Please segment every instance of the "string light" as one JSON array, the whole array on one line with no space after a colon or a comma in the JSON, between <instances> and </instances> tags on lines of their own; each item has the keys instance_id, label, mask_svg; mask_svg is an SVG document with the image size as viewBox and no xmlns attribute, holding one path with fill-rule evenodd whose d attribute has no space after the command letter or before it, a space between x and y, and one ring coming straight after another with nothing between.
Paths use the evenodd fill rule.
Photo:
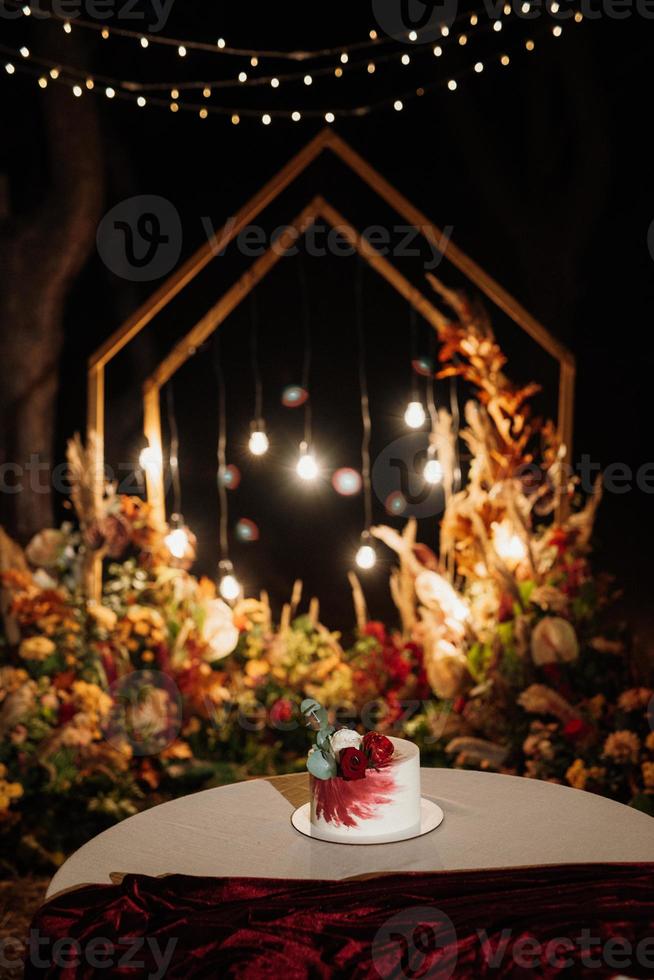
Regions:
<instances>
[{"instance_id":1,"label":"string light","mask_svg":"<svg viewBox=\"0 0 654 980\"><path fill-rule=\"evenodd\" d=\"M139 96L137 99L137 105L142 108L146 106L146 100L143 96Z\"/></svg>"},{"instance_id":2,"label":"string light","mask_svg":"<svg viewBox=\"0 0 654 980\"><path fill-rule=\"evenodd\" d=\"M94 80L91 77L87 78L85 83L86 87L89 91L93 91L95 86Z\"/></svg>"},{"instance_id":3,"label":"string light","mask_svg":"<svg viewBox=\"0 0 654 980\"><path fill-rule=\"evenodd\" d=\"M510 63L510 59L508 55L504 54L500 59L501 65L507 67Z\"/></svg>"},{"instance_id":4,"label":"string light","mask_svg":"<svg viewBox=\"0 0 654 980\"><path fill-rule=\"evenodd\" d=\"M300 445L300 454L296 466L297 475L306 482L310 482L316 479L319 475L319 467L315 456L310 450L307 442L303 441Z\"/></svg>"},{"instance_id":5,"label":"string light","mask_svg":"<svg viewBox=\"0 0 654 980\"><path fill-rule=\"evenodd\" d=\"M533 40L527 40L525 46L527 51L532 52L535 48L535 44Z\"/></svg>"},{"instance_id":6,"label":"string light","mask_svg":"<svg viewBox=\"0 0 654 980\"><path fill-rule=\"evenodd\" d=\"M246 82L248 77L246 72L245 71L241 71L238 76L238 80L242 83Z\"/></svg>"},{"instance_id":7,"label":"string light","mask_svg":"<svg viewBox=\"0 0 654 980\"><path fill-rule=\"evenodd\" d=\"M5 68L6 72L11 75L15 73L15 67L12 62L8 62L7 64L6 62Z\"/></svg>"},{"instance_id":8,"label":"string light","mask_svg":"<svg viewBox=\"0 0 654 980\"><path fill-rule=\"evenodd\" d=\"M178 53L179 57L183 58L186 57L187 51L186 47L184 45L180 45L178 48Z\"/></svg>"},{"instance_id":9,"label":"string light","mask_svg":"<svg viewBox=\"0 0 654 980\"><path fill-rule=\"evenodd\" d=\"M226 43L225 39L221 37L217 41L217 45L220 50L225 49L226 45Z\"/></svg>"},{"instance_id":10,"label":"string light","mask_svg":"<svg viewBox=\"0 0 654 980\"><path fill-rule=\"evenodd\" d=\"M177 100L179 97L179 90L175 88L173 88L170 93L170 96L172 100Z\"/></svg>"},{"instance_id":11,"label":"string light","mask_svg":"<svg viewBox=\"0 0 654 980\"><path fill-rule=\"evenodd\" d=\"M433 54L437 57L441 57L443 53L442 47L440 45L436 45L433 49Z\"/></svg>"},{"instance_id":12,"label":"string light","mask_svg":"<svg viewBox=\"0 0 654 980\"><path fill-rule=\"evenodd\" d=\"M207 87L206 86L203 90L203 97L207 99L211 97L212 91L211 93L211 88Z\"/></svg>"},{"instance_id":13,"label":"string light","mask_svg":"<svg viewBox=\"0 0 654 980\"><path fill-rule=\"evenodd\" d=\"M242 587L235 575L231 561L227 560L222 560L219 564L219 590L220 594L224 600L230 603L234 603L240 596L242 592Z\"/></svg>"},{"instance_id":14,"label":"string light","mask_svg":"<svg viewBox=\"0 0 654 980\"><path fill-rule=\"evenodd\" d=\"M198 114L201 119L205 119L208 118L208 113L207 109L203 107L203 108L200 109Z\"/></svg>"},{"instance_id":15,"label":"string light","mask_svg":"<svg viewBox=\"0 0 654 980\"><path fill-rule=\"evenodd\" d=\"M376 68L375 64L371 62L367 66L367 72L370 74L374 74L376 69Z\"/></svg>"},{"instance_id":16,"label":"string light","mask_svg":"<svg viewBox=\"0 0 654 980\"><path fill-rule=\"evenodd\" d=\"M250 58L250 63L251 67L255 68L258 66L259 62L258 57L254 56Z\"/></svg>"},{"instance_id":17,"label":"string light","mask_svg":"<svg viewBox=\"0 0 654 980\"><path fill-rule=\"evenodd\" d=\"M409 41L413 42L417 41L418 37L417 31L413 30L409 32L408 37Z\"/></svg>"},{"instance_id":18,"label":"string light","mask_svg":"<svg viewBox=\"0 0 654 980\"><path fill-rule=\"evenodd\" d=\"M394 104L394 109L397 111L401 111L403 108L403 104L401 100L396 100Z\"/></svg>"},{"instance_id":19,"label":"string light","mask_svg":"<svg viewBox=\"0 0 654 980\"><path fill-rule=\"evenodd\" d=\"M480 73L483 71L484 67L482 62L477 62L474 67L474 69L476 73Z\"/></svg>"},{"instance_id":20,"label":"string light","mask_svg":"<svg viewBox=\"0 0 654 980\"><path fill-rule=\"evenodd\" d=\"M343 69L340 67L336 67L334 71L334 74L336 78L341 78L343 75Z\"/></svg>"},{"instance_id":21,"label":"string light","mask_svg":"<svg viewBox=\"0 0 654 980\"><path fill-rule=\"evenodd\" d=\"M463 34L458 37L458 42L460 46L465 46L467 43L468 37L464 34Z\"/></svg>"},{"instance_id":22,"label":"string light","mask_svg":"<svg viewBox=\"0 0 654 980\"><path fill-rule=\"evenodd\" d=\"M375 566L377 558L376 551L370 542L371 540L369 532L365 532L362 536L362 542L356 554L355 559L357 566L363 570L370 570Z\"/></svg>"},{"instance_id":23,"label":"string light","mask_svg":"<svg viewBox=\"0 0 654 980\"><path fill-rule=\"evenodd\" d=\"M20 48L20 53L23 58L27 58L31 55L29 49L25 46L24 46Z\"/></svg>"},{"instance_id":24,"label":"string light","mask_svg":"<svg viewBox=\"0 0 654 980\"><path fill-rule=\"evenodd\" d=\"M277 77L273 77L270 82L272 88L278 88L280 84L279 80Z\"/></svg>"},{"instance_id":25,"label":"string light","mask_svg":"<svg viewBox=\"0 0 654 980\"><path fill-rule=\"evenodd\" d=\"M444 473L442 465L437 459L429 458L425 465L423 473L425 481L430 484L435 485L442 482Z\"/></svg>"},{"instance_id":26,"label":"string light","mask_svg":"<svg viewBox=\"0 0 654 980\"><path fill-rule=\"evenodd\" d=\"M297 122L301 120L301 113L298 111L294 111L291 116L292 120L295 122Z\"/></svg>"},{"instance_id":27,"label":"string light","mask_svg":"<svg viewBox=\"0 0 654 980\"><path fill-rule=\"evenodd\" d=\"M25 17L26 15L26 17L31 15L31 9L28 5L24 5L22 8L22 12Z\"/></svg>"},{"instance_id":28,"label":"string light","mask_svg":"<svg viewBox=\"0 0 654 980\"><path fill-rule=\"evenodd\" d=\"M42 76L38 80L38 85L43 89L47 88L48 83L47 78Z\"/></svg>"},{"instance_id":29,"label":"string light","mask_svg":"<svg viewBox=\"0 0 654 980\"><path fill-rule=\"evenodd\" d=\"M59 76L60 72L58 68L52 68L49 73L51 78L54 80L57 80Z\"/></svg>"},{"instance_id":30,"label":"string light","mask_svg":"<svg viewBox=\"0 0 654 980\"><path fill-rule=\"evenodd\" d=\"M345 52L343 52L340 57L340 60L342 64L347 64L349 60L349 55Z\"/></svg>"},{"instance_id":31,"label":"string light","mask_svg":"<svg viewBox=\"0 0 654 980\"><path fill-rule=\"evenodd\" d=\"M271 121L272 121L271 118L270 114L265 113L262 117L262 122L265 126L270 125Z\"/></svg>"},{"instance_id":32,"label":"string light","mask_svg":"<svg viewBox=\"0 0 654 980\"><path fill-rule=\"evenodd\" d=\"M75 97L81 97L83 93L82 87L78 85L74 85L72 90Z\"/></svg>"},{"instance_id":33,"label":"string light","mask_svg":"<svg viewBox=\"0 0 654 980\"><path fill-rule=\"evenodd\" d=\"M496 33L501 31L503 26L501 21L499 20L498 20L493 23L493 29Z\"/></svg>"},{"instance_id":34,"label":"string light","mask_svg":"<svg viewBox=\"0 0 654 980\"><path fill-rule=\"evenodd\" d=\"M115 90L111 87L107 87L105 91L106 97L112 100L115 96Z\"/></svg>"},{"instance_id":35,"label":"string light","mask_svg":"<svg viewBox=\"0 0 654 980\"><path fill-rule=\"evenodd\" d=\"M454 91L456 90L458 86L456 80L452 79L450 79L447 84L447 86L450 91Z\"/></svg>"},{"instance_id":36,"label":"string light","mask_svg":"<svg viewBox=\"0 0 654 980\"><path fill-rule=\"evenodd\" d=\"M475 26L477 26L478 22L478 18L477 14L473 13L470 17L470 25L474 27Z\"/></svg>"},{"instance_id":37,"label":"string light","mask_svg":"<svg viewBox=\"0 0 654 980\"><path fill-rule=\"evenodd\" d=\"M328 111L325 115L325 121L330 124L334 122L335 118L334 113Z\"/></svg>"},{"instance_id":38,"label":"string light","mask_svg":"<svg viewBox=\"0 0 654 980\"><path fill-rule=\"evenodd\" d=\"M562 35L563 29L560 25L555 25L552 30L552 33L554 37L558 37Z\"/></svg>"},{"instance_id":39,"label":"string light","mask_svg":"<svg viewBox=\"0 0 654 980\"><path fill-rule=\"evenodd\" d=\"M423 426L426 418L424 408L420 401L410 401L407 407L404 416L407 426L413 429L418 429Z\"/></svg>"},{"instance_id":40,"label":"string light","mask_svg":"<svg viewBox=\"0 0 654 980\"><path fill-rule=\"evenodd\" d=\"M309 86L312 84L313 80L311 75L307 74L306 73L303 80L305 85Z\"/></svg>"},{"instance_id":41,"label":"string light","mask_svg":"<svg viewBox=\"0 0 654 980\"><path fill-rule=\"evenodd\" d=\"M103 28L101 32L101 35L102 39L106 40L110 37L110 33L108 29L107 28Z\"/></svg>"},{"instance_id":42,"label":"string light","mask_svg":"<svg viewBox=\"0 0 654 980\"><path fill-rule=\"evenodd\" d=\"M450 34L449 29L450 28L445 25L444 24L441 28L441 36L446 37Z\"/></svg>"},{"instance_id":43,"label":"string light","mask_svg":"<svg viewBox=\"0 0 654 980\"><path fill-rule=\"evenodd\" d=\"M63 29L65 33L70 34L72 31L72 27L70 23L71 22L65 21L63 25Z\"/></svg>"},{"instance_id":44,"label":"string light","mask_svg":"<svg viewBox=\"0 0 654 980\"><path fill-rule=\"evenodd\" d=\"M234 125L238 125L240 122L240 118L238 114L232 114L231 119L231 123Z\"/></svg>"},{"instance_id":45,"label":"string light","mask_svg":"<svg viewBox=\"0 0 654 980\"><path fill-rule=\"evenodd\" d=\"M177 560L181 561L188 556L191 550L191 536L189 530L185 525L182 514L172 514L170 522L170 530L164 537L164 543L172 557Z\"/></svg>"},{"instance_id":46,"label":"string light","mask_svg":"<svg viewBox=\"0 0 654 980\"><path fill-rule=\"evenodd\" d=\"M143 35L140 39L140 43L142 47L144 49L148 48L149 44L149 43L148 39L144 36Z\"/></svg>"},{"instance_id":47,"label":"string light","mask_svg":"<svg viewBox=\"0 0 654 980\"><path fill-rule=\"evenodd\" d=\"M404 54L403 56L402 54L401 61L402 65L407 66L410 64L411 60L410 56L408 54Z\"/></svg>"}]
</instances>

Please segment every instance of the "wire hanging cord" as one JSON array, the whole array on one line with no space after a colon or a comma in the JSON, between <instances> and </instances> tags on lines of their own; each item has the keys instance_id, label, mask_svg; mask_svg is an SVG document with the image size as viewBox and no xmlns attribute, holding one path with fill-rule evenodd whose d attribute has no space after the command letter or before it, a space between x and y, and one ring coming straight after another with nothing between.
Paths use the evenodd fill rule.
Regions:
<instances>
[{"instance_id":1,"label":"wire hanging cord","mask_svg":"<svg viewBox=\"0 0 654 980\"><path fill-rule=\"evenodd\" d=\"M359 256L357 266L357 273L355 287L355 309L358 350L362 427L363 431L361 449L361 457L365 530L369 530L372 522L371 458L370 460L371 422L366 366L366 356L363 311L363 261Z\"/></svg>"},{"instance_id":2,"label":"wire hanging cord","mask_svg":"<svg viewBox=\"0 0 654 980\"><path fill-rule=\"evenodd\" d=\"M218 430L217 457L218 466L217 473L217 481L220 513L219 518L219 536L220 556L223 561L229 558L228 526L228 502L226 482L226 445L227 441L226 422L226 398L225 383L220 350L220 335L218 330L214 335L213 352L214 371L216 377L218 392Z\"/></svg>"},{"instance_id":3,"label":"wire hanging cord","mask_svg":"<svg viewBox=\"0 0 654 980\"><path fill-rule=\"evenodd\" d=\"M174 515L180 515L182 511L181 483L179 465L179 436L175 410L173 384L171 379L166 388L168 422L170 434L170 450L169 463L173 495L173 511Z\"/></svg>"},{"instance_id":4,"label":"wire hanging cord","mask_svg":"<svg viewBox=\"0 0 654 980\"><path fill-rule=\"evenodd\" d=\"M312 415L311 394L309 385L312 359L312 345L310 311L305 261L305 256L302 252L299 257L298 270L303 326L304 349L301 382L301 386L308 395L304 407L304 441L307 447L311 447L312 431Z\"/></svg>"},{"instance_id":5,"label":"wire hanging cord","mask_svg":"<svg viewBox=\"0 0 654 980\"><path fill-rule=\"evenodd\" d=\"M263 420L263 391L258 349L259 320L258 311L258 305L255 292L251 292L250 297L250 316L251 320L250 339L250 350L254 389L254 413L253 420L257 425Z\"/></svg>"}]
</instances>

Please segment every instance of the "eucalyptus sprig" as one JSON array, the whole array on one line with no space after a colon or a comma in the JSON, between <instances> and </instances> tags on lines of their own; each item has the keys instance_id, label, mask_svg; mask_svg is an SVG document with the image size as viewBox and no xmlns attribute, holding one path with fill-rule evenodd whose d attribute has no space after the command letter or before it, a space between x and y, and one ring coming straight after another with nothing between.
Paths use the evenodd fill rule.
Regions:
<instances>
[{"instance_id":1,"label":"eucalyptus sprig","mask_svg":"<svg viewBox=\"0 0 654 980\"><path fill-rule=\"evenodd\" d=\"M335 729L329 723L327 710L314 699L306 699L301 702L300 710L306 719L307 725L316 731L316 745L310 750L307 761L307 768L314 777L323 780L333 778L337 773L337 763L331 745L330 737Z\"/></svg>"}]
</instances>

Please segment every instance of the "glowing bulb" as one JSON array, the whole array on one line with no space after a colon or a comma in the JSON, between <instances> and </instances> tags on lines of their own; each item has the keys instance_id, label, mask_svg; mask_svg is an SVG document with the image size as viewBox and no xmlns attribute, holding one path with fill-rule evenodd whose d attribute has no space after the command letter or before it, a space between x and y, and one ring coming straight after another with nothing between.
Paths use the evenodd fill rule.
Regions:
<instances>
[{"instance_id":1,"label":"glowing bulb","mask_svg":"<svg viewBox=\"0 0 654 980\"><path fill-rule=\"evenodd\" d=\"M24 16L30 16L31 14L31 9L28 5L24 5L22 8L22 12Z\"/></svg>"},{"instance_id":2,"label":"glowing bulb","mask_svg":"<svg viewBox=\"0 0 654 980\"><path fill-rule=\"evenodd\" d=\"M108 87L105 92L107 98L112 99L115 95L115 91L112 87Z\"/></svg>"},{"instance_id":3,"label":"glowing bulb","mask_svg":"<svg viewBox=\"0 0 654 980\"><path fill-rule=\"evenodd\" d=\"M199 117L202 119L206 119L208 116L208 112L206 108L201 108L199 111Z\"/></svg>"},{"instance_id":4,"label":"glowing bulb","mask_svg":"<svg viewBox=\"0 0 654 980\"><path fill-rule=\"evenodd\" d=\"M558 37L562 35L562 28L559 24L552 29L553 36Z\"/></svg>"},{"instance_id":5,"label":"glowing bulb","mask_svg":"<svg viewBox=\"0 0 654 980\"><path fill-rule=\"evenodd\" d=\"M463 34L459 36L458 41L459 45L464 46L467 44L467 35Z\"/></svg>"},{"instance_id":6,"label":"glowing bulb","mask_svg":"<svg viewBox=\"0 0 654 980\"><path fill-rule=\"evenodd\" d=\"M414 30L413 30L409 32L408 38L410 41L414 42L418 39L418 35L416 31Z\"/></svg>"},{"instance_id":7,"label":"glowing bulb","mask_svg":"<svg viewBox=\"0 0 654 980\"><path fill-rule=\"evenodd\" d=\"M273 77L270 82L271 86L274 88L278 88L280 84L279 80L277 77Z\"/></svg>"},{"instance_id":8,"label":"glowing bulb","mask_svg":"<svg viewBox=\"0 0 654 980\"><path fill-rule=\"evenodd\" d=\"M456 80L452 79L448 81L448 88L450 91L454 91L458 88Z\"/></svg>"},{"instance_id":9,"label":"glowing bulb","mask_svg":"<svg viewBox=\"0 0 654 980\"><path fill-rule=\"evenodd\" d=\"M137 104L140 108L145 107L146 103L146 101L145 97L141 96L140 95L137 99Z\"/></svg>"},{"instance_id":10,"label":"glowing bulb","mask_svg":"<svg viewBox=\"0 0 654 980\"><path fill-rule=\"evenodd\" d=\"M28 58L30 54L29 49L25 46L24 46L20 48L20 53L23 58Z\"/></svg>"},{"instance_id":11,"label":"glowing bulb","mask_svg":"<svg viewBox=\"0 0 654 980\"><path fill-rule=\"evenodd\" d=\"M187 552L189 541L189 536L185 527L178 527L170 531L164 538L164 542L172 557L179 560L183 559Z\"/></svg>"},{"instance_id":12,"label":"glowing bulb","mask_svg":"<svg viewBox=\"0 0 654 980\"><path fill-rule=\"evenodd\" d=\"M251 453L256 456L260 456L265 454L269 447L269 440L265 431L260 424L253 423L253 425L248 445Z\"/></svg>"},{"instance_id":13,"label":"glowing bulb","mask_svg":"<svg viewBox=\"0 0 654 980\"><path fill-rule=\"evenodd\" d=\"M477 15L473 13L470 17L470 25L474 27L475 26L477 26L478 22L478 17Z\"/></svg>"},{"instance_id":14,"label":"glowing bulb","mask_svg":"<svg viewBox=\"0 0 654 980\"><path fill-rule=\"evenodd\" d=\"M252 56L250 60L251 67L257 67L259 62L257 56Z\"/></svg>"},{"instance_id":15,"label":"glowing bulb","mask_svg":"<svg viewBox=\"0 0 654 980\"><path fill-rule=\"evenodd\" d=\"M496 552L506 563L511 568L515 568L520 562L524 560L527 554L525 543L518 534L516 534L510 522L505 520L500 523L494 521L492 525L493 537L493 542Z\"/></svg>"},{"instance_id":16,"label":"glowing bulb","mask_svg":"<svg viewBox=\"0 0 654 980\"><path fill-rule=\"evenodd\" d=\"M527 40L525 46L528 51L533 51L535 47L535 44L533 40Z\"/></svg>"},{"instance_id":17,"label":"glowing bulb","mask_svg":"<svg viewBox=\"0 0 654 980\"><path fill-rule=\"evenodd\" d=\"M394 109L397 111L401 111L403 108L403 104L401 100L396 100L394 103Z\"/></svg>"},{"instance_id":18,"label":"glowing bulb","mask_svg":"<svg viewBox=\"0 0 654 980\"><path fill-rule=\"evenodd\" d=\"M241 587L237 578L231 573L226 573L221 579L219 585L219 590L222 597L228 602L233 602L238 598L241 593Z\"/></svg>"},{"instance_id":19,"label":"glowing bulb","mask_svg":"<svg viewBox=\"0 0 654 980\"><path fill-rule=\"evenodd\" d=\"M49 73L51 78L55 81L59 76L60 72L58 68L52 68Z\"/></svg>"},{"instance_id":20,"label":"glowing bulb","mask_svg":"<svg viewBox=\"0 0 654 980\"><path fill-rule=\"evenodd\" d=\"M294 111L291 117L294 122L297 122L301 120L301 113L298 111Z\"/></svg>"},{"instance_id":21,"label":"glowing bulb","mask_svg":"<svg viewBox=\"0 0 654 980\"><path fill-rule=\"evenodd\" d=\"M72 90L75 97L81 97L82 95L83 90L82 89L79 85L75 85Z\"/></svg>"},{"instance_id":22,"label":"glowing bulb","mask_svg":"<svg viewBox=\"0 0 654 980\"><path fill-rule=\"evenodd\" d=\"M425 412L422 404L418 401L411 401L408 405L404 417L405 421L408 427L415 429L417 429L423 426L425 421Z\"/></svg>"},{"instance_id":23,"label":"glowing bulb","mask_svg":"<svg viewBox=\"0 0 654 980\"><path fill-rule=\"evenodd\" d=\"M231 117L231 121L233 125L238 125L240 122L240 118L238 114L233 114Z\"/></svg>"},{"instance_id":24,"label":"glowing bulb","mask_svg":"<svg viewBox=\"0 0 654 980\"><path fill-rule=\"evenodd\" d=\"M39 86L43 89L44 89L48 86L47 78L43 77L40 77L38 81Z\"/></svg>"},{"instance_id":25,"label":"glowing bulb","mask_svg":"<svg viewBox=\"0 0 654 980\"><path fill-rule=\"evenodd\" d=\"M238 78L239 82L243 83L247 81L247 74L245 71L241 71L238 76Z\"/></svg>"},{"instance_id":26,"label":"glowing bulb","mask_svg":"<svg viewBox=\"0 0 654 980\"><path fill-rule=\"evenodd\" d=\"M70 34L72 30L72 28L70 22L66 21L63 26L63 29L65 33Z\"/></svg>"},{"instance_id":27,"label":"glowing bulb","mask_svg":"<svg viewBox=\"0 0 654 980\"><path fill-rule=\"evenodd\" d=\"M179 110L179 106L177 102L172 102L170 105L170 111L174 113L175 113Z\"/></svg>"},{"instance_id":28,"label":"glowing bulb","mask_svg":"<svg viewBox=\"0 0 654 980\"><path fill-rule=\"evenodd\" d=\"M271 121L271 116L267 113L262 116L262 122L265 126L270 125Z\"/></svg>"},{"instance_id":29,"label":"glowing bulb","mask_svg":"<svg viewBox=\"0 0 654 980\"><path fill-rule=\"evenodd\" d=\"M444 474L442 465L437 459L429 459L426 464L424 470L424 477L427 483L433 484L437 484L441 482Z\"/></svg>"},{"instance_id":30,"label":"glowing bulb","mask_svg":"<svg viewBox=\"0 0 654 980\"><path fill-rule=\"evenodd\" d=\"M376 31L374 29L369 32L369 36L371 40L377 40L378 35Z\"/></svg>"},{"instance_id":31,"label":"glowing bulb","mask_svg":"<svg viewBox=\"0 0 654 980\"><path fill-rule=\"evenodd\" d=\"M94 80L91 78L87 78L85 84L87 89L89 90L93 90L94 88Z\"/></svg>"},{"instance_id":32,"label":"glowing bulb","mask_svg":"<svg viewBox=\"0 0 654 980\"><path fill-rule=\"evenodd\" d=\"M139 455L139 466L147 473L156 475L161 471L162 465L162 456L161 451L152 446L148 445L142 449Z\"/></svg>"},{"instance_id":33,"label":"glowing bulb","mask_svg":"<svg viewBox=\"0 0 654 980\"><path fill-rule=\"evenodd\" d=\"M203 89L203 97L207 99L211 97L211 90L208 86Z\"/></svg>"},{"instance_id":34,"label":"glowing bulb","mask_svg":"<svg viewBox=\"0 0 654 980\"><path fill-rule=\"evenodd\" d=\"M475 72L480 73L482 72L484 67L482 62L477 62L474 67Z\"/></svg>"},{"instance_id":35,"label":"glowing bulb","mask_svg":"<svg viewBox=\"0 0 654 980\"><path fill-rule=\"evenodd\" d=\"M333 123L335 119L335 115L331 112L327 112L325 115L325 121L328 123Z\"/></svg>"},{"instance_id":36,"label":"glowing bulb","mask_svg":"<svg viewBox=\"0 0 654 980\"><path fill-rule=\"evenodd\" d=\"M6 72L11 75L15 73L15 66L11 63L6 63L5 68Z\"/></svg>"},{"instance_id":37,"label":"glowing bulb","mask_svg":"<svg viewBox=\"0 0 654 980\"><path fill-rule=\"evenodd\" d=\"M149 46L149 42L147 38L145 37L141 37L140 39L140 43L141 45L144 49L148 47Z\"/></svg>"},{"instance_id":38,"label":"glowing bulb","mask_svg":"<svg viewBox=\"0 0 654 980\"><path fill-rule=\"evenodd\" d=\"M308 86L312 84L313 78L312 80L312 76L308 74L304 76L304 84Z\"/></svg>"},{"instance_id":39,"label":"glowing bulb","mask_svg":"<svg viewBox=\"0 0 654 980\"><path fill-rule=\"evenodd\" d=\"M446 38L449 34L449 27L445 26L441 26L441 35Z\"/></svg>"},{"instance_id":40,"label":"glowing bulb","mask_svg":"<svg viewBox=\"0 0 654 980\"><path fill-rule=\"evenodd\" d=\"M356 563L361 569L366 570L373 568L376 563L376 553L373 547L368 544L364 544L358 549L355 559Z\"/></svg>"},{"instance_id":41,"label":"glowing bulb","mask_svg":"<svg viewBox=\"0 0 654 980\"><path fill-rule=\"evenodd\" d=\"M344 53L341 54L340 59L342 64L347 64L349 60L349 58L348 54L344 52Z\"/></svg>"},{"instance_id":42,"label":"glowing bulb","mask_svg":"<svg viewBox=\"0 0 654 980\"><path fill-rule=\"evenodd\" d=\"M505 54L501 58L501 63L503 66L507 66L510 64L510 60L509 56Z\"/></svg>"},{"instance_id":43,"label":"glowing bulb","mask_svg":"<svg viewBox=\"0 0 654 980\"><path fill-rule=\"evenodd\" d=\"M105 40L109 38L110 34L109 30L107 28L103 28L101 35L102 39L106 39Z\"/></svg>"},{"instance_id":44,"label":"glowing bulb","mask_svg":"<svg viewBox=\"0 0 654 980\"><path fill-rule=\"evenodd\" d=\"M334 71L335 77L340 78L343 76L343 69L339 66L337 67L336 67Z\"/></svg>"},{"instance_id":45,"label":"glowing bulb","mask_svg":"<svg viewBox=\"0 0 654 980\"><path fill-rule=\"evenodd\" d=\"M302 479L306 481L313 481L318 477L319 473L318 465L315 456L309 450L307 445L304 441L300 447L300 456L297 463L296 468L297 475Z\"/></svg>"},{"instance_id":46,"label":"glowing bulb","mask_svg":"<svg viewBox=\"0 0 654 980\"><path fill-rule=\"evenodd\" d=\"M401 59L401 63L406 66L410 64L411 59L409 55L408 54L404 54Z\"/></svg>"},{"instance_id":47,"label":"glowing bulb","mask_svg":"<svg viewBox=\"0 0 654 980\"><path fill-rule=\"evenodd\" d=\"M181 58L185 57L187 53L187 49L184 45L180 45L178 48L178 54Z\"/></svg>"},{"instance_id":48,"label":"glowing bulb","mask_svg":"<svg viewBox=\"0 0 654 980\"><path fill-rule=\"evenodd\" d=\"M226 43L225 39L221 38L220 37L217 41L217 45L220 49L224 49L226 45Z\"/></svg>"},{"instance_id":49,"label":"glowing bulb","mask_svg":"<svg viewBox=\"0 0 654 980\"><path fill-rule=\"evenodd\" d=\"M370 62L367 67L367 70L369 74L374 74L376 67L374 63Z\"/></svg>"},{"instance_id":50,"label":"glowing bulb","mask_svg":"<svg viewBox=\"0 0 654 980\"><path fill-rule=\"evenodd\" d=\"M178 89L174 88L173 88L170 93L171 99L176 101L179 97L179 93Z\"/></svg>"}]
</instances>

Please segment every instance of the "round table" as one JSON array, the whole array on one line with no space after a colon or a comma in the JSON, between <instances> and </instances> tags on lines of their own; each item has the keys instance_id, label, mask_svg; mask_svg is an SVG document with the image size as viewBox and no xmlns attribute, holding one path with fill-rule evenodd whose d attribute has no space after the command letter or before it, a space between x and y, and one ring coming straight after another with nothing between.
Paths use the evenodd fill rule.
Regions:
<instances>
[{"instance_id":1,"label":"round table","mask_svg":"<svg viewBox=\"0 0 654 980\"><path fill-rule=\"evenodd\" d=\"M186 796L143 812L103 832L72 855L55 875L48 890L48 897L81 884L109 883L112 874L139 873L154 876L173 873L201 876L337 879L395 871L426 871L500 868L567 863L654 861L654 818L610 800L570 788L529 779L482 772L442 769L421 769L422 794L440 804L446 816L439 828L421 838L390 844L363 846L340 845L312 840L298 833L289 822L294 808L308 800L308 776L304 774L251 780Z\"/></svg>"}]
</instances>

